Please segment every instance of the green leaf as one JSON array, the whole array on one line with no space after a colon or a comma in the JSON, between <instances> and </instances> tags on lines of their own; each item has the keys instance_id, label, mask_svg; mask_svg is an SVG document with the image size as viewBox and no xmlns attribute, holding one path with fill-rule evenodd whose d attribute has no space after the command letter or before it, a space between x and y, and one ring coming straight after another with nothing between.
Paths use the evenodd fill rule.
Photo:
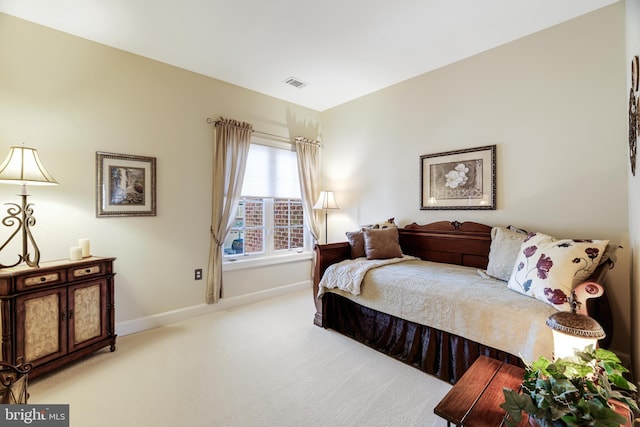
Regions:
<instances>
[{"instance_id":1,"label":"green leaf","mask_svg":"<svg viewBox=\"0 0 640 427\"><path fill-rule=\"evenodd\" d=\"M611 374L607 377L610 382L610 383L616 386L625 390L634 391L636 391L636 386L632 383L628 382L622 375L618 374Z\"/></svg>"},{"instance_id":2,"label":"green leaf","mask_svg":"<svg viewBox=\"0 0 640 427\"><path fill-rule=\"evenodd\" d=\"M615 353L609 350L602 348L597 348L594 353L595 353L595 358L599 360L601 360L608 363L613 363L619 365L621 365L621 361Z\"/></svg>"},{"instance_id":3,"label":"green leaf","mask_svg":"<svg viewBox=\"0 0 640 427\"><path fill-rule=\"evenodd\" d=\"M591 406L591 413L593 417L594 421L594 426L599 427L618 427L622 424L626 422L626 418L618 414L611 408L605 405L594 403L599 401L595 400Z\"/></svg>"},{"instance_id":4,"label":"green leaf","mask_svg":"<svg viewBox=\"0 0 640 427\"><path fill-rule=\"evenodd\" d=\"M538 408L529 395L519 393L510 389L504 388L503 393L505 397L505 402L499 406L508 413L515 423L519 423L522 418L522 411L528 414L535 414Z\"/></svg>"}]
</instances>

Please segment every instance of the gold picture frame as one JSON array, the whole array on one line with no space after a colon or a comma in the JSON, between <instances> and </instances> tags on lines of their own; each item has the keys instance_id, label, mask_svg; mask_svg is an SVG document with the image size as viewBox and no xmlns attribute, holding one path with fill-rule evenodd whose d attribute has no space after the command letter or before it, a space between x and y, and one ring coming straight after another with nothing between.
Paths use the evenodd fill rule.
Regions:
<instances>
[{"instance_id":1,"label":"gold picture frame","mask_svg":"<svg viewBox=\"0 0 640 427\"><path fill-rule=\"evenodd\" d=\"M473 148L425 155L420 157L421 165L421 210L496 210L496 145Z\"/></svg>"},{"instance_id":2,"label":"gold picture frame","mask_svg":"<svg viewBox=\"0 0 640 427\"><path fill-rule=\"evenodd\" d=\"M637 109L639 105L638 101L635 96L635 92L632 87L629 92L629 111L628 135L629 157L632 176L636 176L636 174L637 139L638 127L638 113Z\"/></svg>"},{"instance_id":3,"label":"gold picture frame","mask_svg":"<svg viewBox=\"0 0 640 427\"><path fill-rule=\"evenodd\" d=\"M631 69L631 85L633 90L637 92L639 88L639 82L640 78L639 73L640 73L639 68L639 56L637 55L632 58Z\"/></svg>"},{"instance_id":4,"label":"gold picture frame","mask_svg":"<svg viewBox=\"0 0 640 427\"><path fill-rule=\"evenodd\" d=\"M156 158L103 152L96 152L96 217L146 216L156 216Z\"/></svg>"}]
</instances>

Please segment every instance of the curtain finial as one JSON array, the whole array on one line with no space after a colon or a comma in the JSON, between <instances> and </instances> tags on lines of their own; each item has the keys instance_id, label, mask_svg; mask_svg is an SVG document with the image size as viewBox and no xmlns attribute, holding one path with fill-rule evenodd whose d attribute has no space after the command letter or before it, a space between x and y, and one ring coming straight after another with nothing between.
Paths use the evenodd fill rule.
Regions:
<instances>
[{"instance_id":1,"label":"curtain finial","mask_svg":"<svg viewBox=\"0 0 640 427\"><path fill-rule=\"evenodd\" d=\"M253 126L252 124L233 119L223 118L225 117L220 117L215 123L216 127L222 125L226 126L239 128L243 129L247 129L251 131L253 131Z\"/></svg>"}]
</instances>

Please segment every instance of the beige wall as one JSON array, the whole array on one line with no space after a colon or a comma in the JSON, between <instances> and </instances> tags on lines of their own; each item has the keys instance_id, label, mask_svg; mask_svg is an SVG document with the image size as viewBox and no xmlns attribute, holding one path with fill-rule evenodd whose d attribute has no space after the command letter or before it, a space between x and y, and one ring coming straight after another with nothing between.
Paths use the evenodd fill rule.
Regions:
<instances>
[{"instance_id":1,"label":"beige wall","mask_svg":"<svg viewBox=\"0 0 640 427\"><path fill-rule=\"evenodd\" d=\"M640 372L640 343L638 326L640 322L640 294L638 290L640 286L640 171L640 161L637 161L636 172L634 177L628 167L629 191L629 231L631 243L629 246L632 253L631 284L631 299L632 303L631 322L632 326L631 331L632 361L636 378ZM625 4L626 8L626 59L625 63L627 70L626 91L631 87L631 60L633 56L640 55L640 0L627 0ZM640 92L635 95L640 97ZM624 95L629 96L628 92Z\"/></svg>"},{"instance_id":2,"label":"beige wall","mask_svg":"<svg viewBox=\"0 0 640 427\"><path fill-rule=\"evenodd\" d=\"M222 115L254 123L256 128L270 133L323 138L324 187L335 191L342 210L329 214L329 241L344 240L344 232L364 223L395 217L400 224L441 220L470 220L496 225L510 224L563 237L608 238L624 246L608 283L617 325L613 348L629 353L631 253L639 253L633 216L638 216L637 181L628 177L625 70L627 66L624 47L624 6L623 2L321 113L0 14L0 148L24 142L37 147L46 166L62 185L50 188L29 187L38 220L35 231L44 259L65 258L78 237L90 237L94 254L117 257L117 321L121 324L203 305L205 283L193 281L193 268L206 268L209 244L212 127L204 120ZM498 209L494 211L419 211L419 155L490 144L498 145ZM95 151L154 156L158 161L158 217L95 219ZM238 298L308 280L309 261L288 265L225 273L228 299ZM0 201L15 201L17 189L0 185ZM628 184L633 198L628 208ZM631 245L628 228L631 213Z\"/></svg>"},{"instance_id":3,"label":"beige wall","mask_svg":"<svg viewBox=\"0 0 640 427\"><path fill-rule=\"evenodd\" d=\"M615 313L614 348L628 353L630 328L629 283L630 254L628 238L626 117L624 50L624 6L619 3L601 10L329 110L322 113L325 147L323 158L325 188L334 189L341 211L329 215L330 241L344 240L344 232L363 224L393 217L402 225L410 222L427 223L439 220L477 221L492 225L515 225L531 231L538 230L560 237L610 239L622 245L618 263L607 284ZM497 144L497 187L498 207L496 211L420 211L420 155Z\"/></svg>"},{"instance_id":4,"label":"beige wall","mask_svg":"<svg viewBox=\"0 0 640 427\"><path fill-rule=\"evenodd\" d=\"M253 123L256 129L278 135L316 138L319 127L319 113L209 78L0 14L0 155L3 159L9 146L23 143L36 147L47 169L61 184L56 187L29 187L37 221L34 231L44 260L67 258L70 246L76 245L78 237L90 237L93 255L116 256L116 320L119 324L203 304L205 300L205 281L193 281L194 268L206 269L209 250L213 128L205 119L223 116ZM154 217L95 218L95 151L157 157L158 216ZM309 284L311 264L308 260L292 264L225 273L226 297L231 298L292 284ZM16 201L17 187L1 185L0 201ZM0 258L6 263L13 261L13 251L5 249ZM268 281L254 279L262 273L271 277Z\"/></svg>"}]
</instances>

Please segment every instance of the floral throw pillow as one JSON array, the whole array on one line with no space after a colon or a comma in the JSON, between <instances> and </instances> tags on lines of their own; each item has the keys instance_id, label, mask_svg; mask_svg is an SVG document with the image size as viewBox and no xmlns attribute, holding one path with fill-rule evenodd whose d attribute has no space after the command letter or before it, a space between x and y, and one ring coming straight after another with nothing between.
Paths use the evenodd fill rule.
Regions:
<instances>
[{"instance_id":1,"label":"floral throw pillow","mask_svg":"<svg viewBox=\"0 0 640 427\"><path fill-rule=\"evenodd\" d=\"M543 301L562 311L570 310L570 302L571 293L575 286L585 281L597 267L609 240L583 240L557 239L541 233L530 233L522 244L508 284L508 288Z\"/></svg>"}]
</instances>

